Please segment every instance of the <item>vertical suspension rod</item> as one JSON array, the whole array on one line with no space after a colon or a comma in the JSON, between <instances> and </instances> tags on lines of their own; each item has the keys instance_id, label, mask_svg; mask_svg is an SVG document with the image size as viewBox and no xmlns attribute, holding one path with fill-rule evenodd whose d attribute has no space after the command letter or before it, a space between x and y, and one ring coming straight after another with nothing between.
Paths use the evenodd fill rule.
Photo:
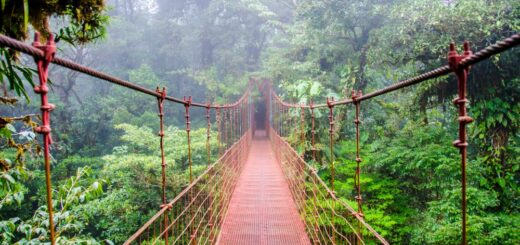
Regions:
<instances>
[{"instance_id":1,"label":"vertical suspension rod","mask_svg":"<svg viewBox=\"0 0 520 245\"><path fill-rule=\"evenodd\" d=\"M160 208L166 207L171 208L171 205L168 205L166 195L166 165L164 149L164 116L163 103L165 99L166 95L166 90L164 87L161 91L158 86L156 92L162 95L159 97L157 97L159 114L160 129L158 135L160 138L161 163L161 181L162 199L162 203L160 206ZM165 240L165 244L168 245L169 237L168 239L169 232L164 232L161 228L161 233L163 233L163 239ZM166 229L168 226L168 215L165 213L163 221L163 229Z\"/></svg>"},{"instance_id":2,"label":"vertical suspension rod","mask_svg":"<svg viewBox=\"0 0 520 245\"><path fill-rule=\"evenodd\" d=\"M211 147L210 143L211 135L211 125L210 114L211 108L209 103L208 102L206 109L207 131L206 145L207 159L208 167L211 163Z\"/></svg>"},{"instance_id":3,"label":"vertical suspension rod","mask_svg":"<svg viewBox=\"0 0 520 245\"><path fill-rule=\"evenodd\" d=\"M164 119L163 102L166 95L166 89L163 87L162 91L157 87L156 91L161 94L161 96L157 98L158 104L160 128L158 135L160 138L161 163L161 175L162 183L161 181L162 189L162 203L164 206L167 202L166 197L166 175L165 173L166 169L166 165L164 149L164 124L163 117Z\"/></svg>"},{"instance_id":4,"label":"vertical suspension rod","mask_svg":"<svg viewBox=\"0 0 520 245\"><path fill-rule=\"evenodd\" d=\"M221 124L221 109L220 107L216 109L216 115L217 131L218 149L218 156L220 157L222 154L222 150L221 143L222 145Z\"/></svg>"},{"instance_id":5,"label":"vertical suspension rod","mask_svg":"<svg viewBox=\"0 0 520 245\"><path fill-rule=\"evenodd\" d=\"M185 103L184 105L185 109L186 127L187 140L188 152L189 173L189 181L191 184L193 180L192 171L192 162L191 149L191 145L190 130L191 132L190 126L191 122L190 121L190 114L191 96L189 96L187 100L185 96L184 99Z\"/></svg>"},{"instance_id":6,"label":"vertical suspension rod","mask_svg":"<svg viewBox=\"0 0 520 245\"><path fill-rule=\"evenodd\" d=\"M302 151L302 158L305 154L305 110L303 106L304 105L300 106L300 120L301 126L300 139L300 143Z\"/></svg>"},{"instance_id":7,"label":"vertical suspension rod","mask_svg":"<svg viewBox=\"0 0 520 245\"><path fill-rule=\"evenodd\" d=\"M39 79L39 86L34 86L34 92L41 95L41 99L42 125L35 128L36 132L43 135L44 149L44 164L45 168L46 190L47 205L49 217L49 237L52 245L56 244L55 230L53 216L52 186L51 182L50 151L50 146L52 142L50 120L50 113L55 107L55 105L48 103L48 93L49 89L47 85L49 68L49 65L54 58L56 51L53 34L50 34L45 45L40 44L40 34L35 31L33 47L43 51L43 59L34 55Z\"/></svg>"},{"instance_id":8,"label":"vertical suspension rod","mask_svg":"<svg viewBox=\"0 0 520 245\"><path fill-rule=\"evenodd\" d=\"M453 72L455 72L458 82L458 97L453 100L453 102L458 108L459 114L458 118L459 126L458 139L453 142L453 145L458 148L461 156L461 206L462 220L461 243L463 245L467 244L467 233L466 229L467 221L466 185L466 172L467 150L468 143L466 137L466 125L474 121L471 117L467 115L466 108L466 103L469 103L466 97L467 89L467 78L470 67L466 67L460 66L462 60L472 55L468 42L464 42L464 52L459 55L455 48L455 44L451 43L449 48L448 59L449 65Z\"/></svg>"},{"instance_id":9,"label":"vertical suspension rod","mask_svg":"<svg viewBox=\"0 0 520 245\"><path fill-rule=\"evenodd\" d=\"M335 196L335 188L334 184L335 180L335 168L334 164L335 158L334 160L333 143L333 134L334 126L333 109L334 105L333 104L334 100L331 96L331 99L327 98L327 106L329 109L329 116L328 114L329 122L329 145L330 161L329 165L331 177L330 182L332 194ZM334 245L335 243L335 236L336 238L334 231L335 224L334 223L335 197L333 197L332 204L332 215L331 220L332 224L331 224L333 229L331 233L332 233L332 241Z\"/></svg>"},{"instance_id":10,"label":"vertical suspension rod","mask_svg":"<svg viewBox=\"0 0 520 245\"><path fill-rule=\"evenodd\" d=\"M360 179L360 164L362 160L360 157L360 121L359 117L360 111L360 101L358 100L362 95L362 91L352 91L352 100L355 106L355 119L354 121L356 129L356 160L355 158L356 164L355 181L355 186L357 193L355 197L357 204L357 212L355 215L363 217L362 204L361 186ZM358 221L357 231L358 235L356 238L357 244L361 244L361 242L363 235L361 231L361 223Z\"/></svg>"},{"instance_id":11,"label":"vertical suspension rod","mask_svg":"<svg viewBox=\"0 0 520 245\"><path fill-rule=\"evenodd\" d=\"M310 106L311 114L311 135L312 153L312 158L315 163L316 160L316 156L315 139L315 119L314 104L311 100Z\"/></svg>"}]
</instances>

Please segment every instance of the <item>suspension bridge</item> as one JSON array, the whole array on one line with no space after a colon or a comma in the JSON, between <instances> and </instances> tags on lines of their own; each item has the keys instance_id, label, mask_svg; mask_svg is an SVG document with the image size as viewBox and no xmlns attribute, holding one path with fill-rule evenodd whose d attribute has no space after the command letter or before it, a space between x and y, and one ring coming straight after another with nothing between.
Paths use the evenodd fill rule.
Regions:
<instances>
[{"instance_id":1,"label":"suspension bridge","mask_svg":"<svg viewBox=\"0 0 520 245\"><path fill-rule=\"evenodd\" d=\"M233 103L223 105L193 102L191 97L177 98L168 95L165 88L149 89L56 56L56 49L52 34L43 45L37 32L32 46L0 34L0 45L34 57L40 84L33 89L41 98L41 125L34 130L43 136L43 148L49 221L49 239L52 244L56 243L53 214L51 174L51 112L56 107L49 103L48 66L53 63L150 96L157 100L160 130L158 134L158 146L162 153L157 165L162 169L161 184L162 194L157 213L130 236L124 244L390 244L365 219L363 212L363 195L360 180L361 172L359 115L363 101L441 76L454 74L458 82L457 97L453 102L458 108L459 134L453 145L460 150L461 194L461 244L467 244L466 229L466 164L467 146L466 125L474 120L466 113L466 95L467 77L471 66L518 45L520 41L520 35L516 34L474 53L470 49L469 44L464 42L463 53L458 53L454 44L448 46L447 65L366 94L353 90L351 97L338 100L329 97L323 104L294 104L281 100L267 79L251 79L248 87L240 99ZM167 200L166 164L164 148L164 102L176 103L184 106L189 167L189 185L171 200ZM336 196L334 186L335 172L333 148L334 108L349 105L355 107L353 125L356 135L355 207L351 207L345 200ZM195 107L202 108L206 110L208 166L199 176L193 176L190 130L191 119L190 110ZM323 181L311 163L316 161L315 110L324 110L328 112L330 162L326 163L330 172L330 183ZM258 123L252 90L260 91L265 110L262 123ZM218 159L211 163L211 131L216 128L218 141ZM307 141L311 143L310 149L304 149ZM296 138L289 144L288 137ZM311 128L309 136L305 127ZM298 152L297 147L305 150Z\"/></svg>"}]
</instances>

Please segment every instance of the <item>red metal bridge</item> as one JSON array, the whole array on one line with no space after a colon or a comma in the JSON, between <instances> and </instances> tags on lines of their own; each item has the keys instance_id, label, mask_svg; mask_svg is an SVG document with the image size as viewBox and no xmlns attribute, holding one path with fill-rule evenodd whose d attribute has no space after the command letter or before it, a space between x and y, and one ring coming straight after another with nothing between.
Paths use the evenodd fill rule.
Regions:
<instances>
[{"instance_id":1,"label":"red metal bridge","mask_svg":"<svg viewBox=\"0 0 520 245\"><path fill-rule=\"evenodd\" d=\"M38 72L40 85L33 88L41 97L42 124L35 129L43 138L49 220L49 240L54 245L56 241L53 216L50 157L51 133L50 112L56 107L48 102L49 89L47 85L48 67L52 63L149 95L157 100L160 130L158 134L158 146L161 150L161 158L157 160L157 166L162 169L162 202L157 204L159 208L158 212L132 235L124 244L369 244L389 244L380 234L367 223L363 214L363 196L360 181L361 172L359 115L363 101L437 77L454 74L458 81L458 97L453 101L459 110L459 134L453 145L460 149L461 190L461 243L466 244L466 161L467 149L466 125L474 120L466 113L466 93L467 77L471 66L492 56L516 46L520 43L520 35L516 34L475 53L471 52L469 45L465 43L463 52L458 54L453 43L449 47L446 65L431 71L364 95L359 91L353 91L351 97L340 100L329 98L322 104L293 104L285 102L276 94L268 80L251 79L248 87L240 99L231 104L222 105L192 102L191 97L180 99L168 95L165 88L149 89L55 56L56 49L51 35L46 44L40 44L38 33L32 46L0 34L0 45L34 56ZM167 200L166 164L164 149L163 105L166 101L181 104L185 109L185 116L189 167L189 185L171 200ZM356 138L355 207L351 207L344 199L336 196L334 191L335 165L333 150L334 108L339 106L353 106L353 126L356 130ZM198 176L192 176L192 165L190 129L191 122L190 111L193 107L205 108L207 125L207 139L206 143L208 167ZM325 163L330 171L330 183L324 183L314 166L316 162L315 110L324 110L328 113L329 141L320 143L328 145L330 162ZM255 105L253 92L259 91L266 108L263 125L255 125L254 111ZM211 148L210 139L212 130L216 130L218 141L218 160L211 162Z\"/></svg>"}]
</instances>

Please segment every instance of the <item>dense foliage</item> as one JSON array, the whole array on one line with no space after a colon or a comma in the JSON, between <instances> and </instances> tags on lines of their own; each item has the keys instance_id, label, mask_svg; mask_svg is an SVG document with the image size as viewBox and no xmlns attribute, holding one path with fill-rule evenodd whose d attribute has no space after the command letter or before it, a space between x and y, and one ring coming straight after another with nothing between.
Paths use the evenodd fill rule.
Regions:
<instances>
[{"instance_id":1,"label":"dense foliage","mask_svg":"<svg viewBox=\"0 0 520 245\"><path fill-rule=\"evenodd\" d=\"M172 96L192 95L197 101L231 102L245 89L249 76L268 77L285 100L296 102L324 101L326 97L342 98L350 95L352 88L366 93L445 64L448 43L469 40L474 51L520 31L520 2L512 0L416 0L252 1L199 0L194 1L146 0L75 1L6 1L1 1L0 33L24 40L35 30L56 33L60 55L150 88L166 86ZM52 112L53 130L52 165L57 234L60 243L121 243L158 209L160 202L160 163L156 99L66 70L53 67L50 76L52 84L51 99L57 109ZM457 92L454 77L444 77L362 103L361 147L362 169L361 182L366 220L393 244L458 244L460 237L460 171L458 150L451 145L457 134L456 109L450 102ZM469 240L474 244L520 244L520 164L520 106L519 49L515 48L471 68L469 84L470 114L475 120L469 127L470 141L468 171ZM39 120L38 98L29 92L34 73L32 60L0 47L0 81L3 91L0 102L0 244L47 242L45 190L39 142L33 131ZM336 164L336 187L338 195L355 207L353 183L355 160L353 107L335 107L334 149ZM167 103L165 109L168 198L172 198L187 184L184 107ZM206 167L204 109L192 109L195 173ZM318 167L323 178L328 179L328 119L325 111L317 111ZM310 161L310 142L302 150ZM212 137L212 148L216 149L216 137ZM308 123L306 136L311 136Z\"/></svg>"}]
</instances>

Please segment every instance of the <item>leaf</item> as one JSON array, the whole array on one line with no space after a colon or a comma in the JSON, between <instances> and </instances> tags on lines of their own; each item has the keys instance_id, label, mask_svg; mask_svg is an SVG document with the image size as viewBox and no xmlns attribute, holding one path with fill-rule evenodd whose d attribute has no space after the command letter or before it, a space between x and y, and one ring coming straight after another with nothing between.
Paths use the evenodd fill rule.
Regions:
<instances>
[{"instance_id":1,"label":"leaf","mask_svg":"<svg viewBox=\"0 0 520 245\"><path fill-rule=\"evenodd\" d=\"M0 128L0 135L4 136L5 138L10 139L12 135L12 132L8 130L5 128Z\"/></svg>"},{"instance_id":2,"label":"leaf","mask_svg":"<svg viewBox=\"0 0 520 245\"><path fill-rule=\"evenodd\" d=\"M24 31L27 31L28 24L29 18L29 5L28 0L23 0L24 14Z\"/></svg>"},{"instance_id":3,"label":"leaf","mask_svg":"<svg viewBox=\"0 0 520 245\"><path fill-rule=\"evenodd\" d=\"M505 189L506 185L506 183L504 179L505 178L499 178L498 177L497 182L501 188Z\"/></svg>"},{"instance_id":4,"label":"leaf","mask_svg":"<svg viewBox=\"0 0 520 245\"><path fill-rule=\"evenodd\" d=\"M32 87L36 86L35 85L32 78L32 73L36 73L36 70L28 68L16 66L15 68L21 72L25 79L29 82Z\"/></svg>"},{"instance_id":5,"label":"leaf","mask_svg":"<svg viewBox=\"0 0 520 245\"><path fill-rule=\"evenodd\" d=\"M34 132L30 131L23 131L19 133L19 139L21 140L25 140L30 141L34 140L36 136Z\"/></svg>"},{"instance_id":6,"label":"leaf","mask_svg":"<svg viewBox=\"0 0 520 245\"><path fill-rule=\"evenodd\" d=\"M317 82L312 82L312 84L309 92L311 97L318 95L320 92L320 90L321 84Z\"/></svg>"},{"instance_id":7,"label":"leaf","mask_svg":"<svg viewBox=\"0 0 520 245\"><path fill-rule=\"evenodd\" d=\"M99 181L98 183L97 181L92 184L92 189L94 190L98 190L99 186Z\"/></svg>"},{"instance_id":8,"label":"leaf","mask_svg":"<svg viewBox=\"0 0 520 245\"><path fill-rule=\"evenodd\" d=\"M16 182L15 180L10 174L4 173L3 176L5 179L9 181L9 182L14 184Z\"/></svg>"},{"instance_id":9,"label":"leaf","mask_svg":"<svg viewBox=\"0 0 520 245\"><path fill-rule=\"evenodd\" d=\"M84 202L85 198L85 194L83 192L79 197L79 201L82 202Z\"/></svg>"},{"instance_id":10,"label":"leaf","mask_svg":"<svg viewBox=\"0 0 520 245\"><path fill-rule=\"evenodd\" d=\"M11 124L9 124L9 123L4 126L10 131L14 133L16 133L17 132L15 127Z\"/></svg>"}]
</instances>

